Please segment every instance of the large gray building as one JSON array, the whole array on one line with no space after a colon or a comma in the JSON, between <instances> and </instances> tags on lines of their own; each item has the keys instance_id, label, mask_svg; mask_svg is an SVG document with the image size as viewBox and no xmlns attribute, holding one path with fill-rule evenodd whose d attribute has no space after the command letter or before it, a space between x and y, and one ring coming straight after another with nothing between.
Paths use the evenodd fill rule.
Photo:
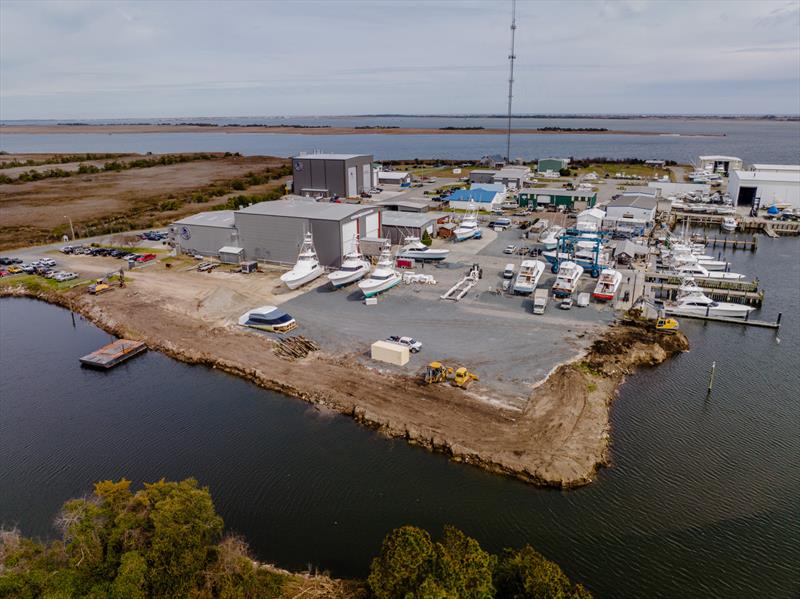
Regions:
<instances>
[{"instance_id":1,"label":"large gray building","mask_svg":"<svg viewBox=\"0 0 800 599\"><path fill-rule=\"evenodd\" d=\"M340 154L303 154L293 157L293 190L295 194L306 196L321 197L341 196L346 197L354 197L365 191L369 191L373 186L372 155Z\"/></svg>"},{"instance_id":2,"label":"large gray building","mask_svg":"<svg viewBox=\"0 0 800 599\"><path fill-rule=\"evenodd\" d=\"M234 212L230 210L199 213L174 222L169 229L169 239L183 253L193 255L218 256L220 248L239 245L238 233L234 221Z\"/></svg>"}]
</instances>

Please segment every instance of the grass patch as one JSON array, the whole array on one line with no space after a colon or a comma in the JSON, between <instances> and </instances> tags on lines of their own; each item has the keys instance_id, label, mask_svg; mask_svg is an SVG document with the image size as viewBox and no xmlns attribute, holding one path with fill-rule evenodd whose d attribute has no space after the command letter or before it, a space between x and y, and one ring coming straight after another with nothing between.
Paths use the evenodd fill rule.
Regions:
<instances>
[{"instance_id":1,"label":"grass patch","mask_svg":"<svg viewBox=\"0 0 800 599\"><path fill-rule=\"evenodd\" d=\"M593 367L589 363L582 361L575 365L578 370L586 374L597 377L602 377L603 373L602 371Z\"/></svg>"},{"instance_id":2,"label":"grass patch","mask_svg":"<svg viewBox=\"0 0 800 599\"><path fill-rule=\"evenodd\" d=\"M74 279L70 281L59 282L36 275L28 274L22 275L13 275L0 279L0 287L7 288L19 286L23 287L32 292L57 291L63 291L76 287L90 284L92 281L88 279Z\"/></svg>"},{"instance_id":3,"label":"grass patch","mask_svg":"<svg viewBox=\"0 0 800 599\"><path fill-rule=\"evenodd\" d=\"M590 393L595 392L597 389L597 384L592 382L587 384L587 391Z\"/></svg>"}]
</instances>

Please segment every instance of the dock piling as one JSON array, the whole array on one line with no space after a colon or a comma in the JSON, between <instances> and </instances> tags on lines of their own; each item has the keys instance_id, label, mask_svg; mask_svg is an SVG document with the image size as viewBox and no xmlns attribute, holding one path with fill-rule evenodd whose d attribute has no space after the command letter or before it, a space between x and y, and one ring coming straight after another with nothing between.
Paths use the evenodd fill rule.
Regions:
<instances>
[{"instance_id":1,"label":"dock piling","mask_svg":"<svg viewBox=\"0 0 800 599\"><path fill-rule=\"evenodd\" d=\"M707 394L710 394L712 390L713 386L715 373L716 363L717 362L713 361L712 364L709 381L708 383Z\"/></svg>"}]
</instances>

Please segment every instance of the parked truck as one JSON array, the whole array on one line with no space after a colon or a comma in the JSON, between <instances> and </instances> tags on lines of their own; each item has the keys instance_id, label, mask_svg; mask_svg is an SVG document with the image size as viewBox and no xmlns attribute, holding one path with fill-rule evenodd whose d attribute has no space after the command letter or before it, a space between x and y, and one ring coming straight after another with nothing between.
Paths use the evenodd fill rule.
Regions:
<instances>
[{"instance_id":1,"label":"parked truck","mask_svg":"<svg viewBox=\"0 0 800 599\"><path fill-rule=\"evenodd\" d=\"M544 313L549 299L548 290L544 288L539 288L534 291L533 302L533 314L542 314Z\"/></svg>"}]
</instances>

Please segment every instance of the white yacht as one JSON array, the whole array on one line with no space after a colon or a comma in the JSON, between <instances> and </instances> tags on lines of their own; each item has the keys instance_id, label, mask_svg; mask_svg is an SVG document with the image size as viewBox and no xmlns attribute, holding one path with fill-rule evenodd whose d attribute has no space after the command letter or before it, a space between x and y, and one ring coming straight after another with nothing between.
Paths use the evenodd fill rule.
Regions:
<instances>
[{"instance_id":1,"label":"white yacht","mask_svg":"<svg viewBox=\"0 0 800 599\"><path fill-rule=\"evenodd\" d=\"M387 241L381 252L379 260L373 272L365 279L357 284L367 299L380 293L388 290L400 283L402 278L397 272L394 267L390 246Z\"/></svg>"},{"instance_id":2,"label":"white yacht","mask_svg":"<svg viewBox=\"0 0 800 599\"><path fill-rule=\"evenodd\" d=\"M560 296L571 296L577 287L578 280L583 273L583 267L571 261L565 261L560 264L557 277L552 289L555 295Z\"/></svg>"},{"instance_id":3,"label":"white yacht","mask_svg":"<svg viewBox=\"0 0 800 599\"><path fill-rule=\"evenodd\" d=\"M730 232L734 232L737 227L737 222L733 216L725 216L721 224L721 229Z\"/></svg>"},{"instance_id":4,"label":"white yacht","mask_svg":"<svg viewBox=\"0 0 800 599\"><path fill-rule=\"evenodd\" d=\"M737 273L720 271L710 271L698 263L691 264L687 263L678 266L674 269L676 274L682 277L691 277L707 279L724 280L741 280L745 278L745 275Z\"/></svg>"},{"instance_id":5,"label":"white yacht","mask_svg":"<svg viewBox=\"0 0 800 599\"><path fill-rule=\"evenodd\" d=\"M332 287L337 289L361 279L369 273L371 265L364 257L361 253L357 234L354 239L354 243L352 251L346 254L339 269L327 275Z\"/></svg>"},{"instance_id":6,"label":"white yacht","mask_svg":"<svg viewBox=\"0 0 800 599\"><path fill-rule=\"evenodd\" d=\"M539 237L539 242L541 243L545 250L553 250L557 247L559 239L566 230L562 227L554 225L542 232Z\"/></svg>"},{"instance_id":7,"label":"white yacht","mask_svg":"<svg viewBox=\"0 0 800 599\"><path fill-rule=\"evenodd\" d=\"M700 287L692 280L688 278L680 288L678 297L675 302L666 304L670 312L676 314L738 318L744 318L755 309L749 306L726 302L716 302L706 296Z\"/></svg>"},{"instance_id":8,"label":"white yacht","mask_svg":"<svg viewBox=\"0 0 800 599\"><path fill-rule=\"evenodd\" d=\"M622 273L613 269L604 269L600 275L596 286L592 294L595 299L603 301L612 301L618 290L622 280Z\"/></svg>"},{"instance_id":9,"label":"white yacht","mask_svg":"<svg viewBox=\"0 0 800 599\"><path fill-rule=\"evenodd\" d=\"M398 258L407 258L426 261L440 261L445 259L449 253L449 250L445 249L432 248L422 243L418 237L406 237L403 246L399 251L397 255Z\"/></svg>"},{"instance_id":10,"label":"white yacht","mask_svg":"<svg viewBox=\"0 0 800 599\"><path fill-rule=\"evenodd\" d=\"M281 333L289 332L297 327L295 319L275 306L267 305L249 311L242 315L238 320L239 325L253 328L270 332Z\"/></svg>"},{"instance_id":11,"label":"white yacht","mask_svg":"<svg viewBox=\"0 0 800 599\"><path fill-rule=\"evenodd\" d=\"M313 238L311 233L306 233L304 239L296 264L290 271L281 275L280 280L286 284L289 289L295 289L317 278L323 274L324 269L319 263L313 243Z\"/></svg>"},{"instance_id":12,"label":"white yacht","mask_svg":"<svg viewBox=\"0 0 800 599\"><path fill-rule=\"evenodd\" d=\"M459 242L470 239L476 236L480 230L478 224L477 209L474 201L470 201L467 211L464 215L459 225L454 232L455 240Z\"/></svg>"},{"instance_id":13,"label":"white yacht","mask_svg":"<svg viewBox=\"0 0 800 599\"><path fill-rule=\"evenodd\" d=\"M710 271L723 271L728 267L728 263L726 261L716 260L708 256L699 256L691 254L673 254L671 259L676 268L685 264L699 264Z\"/></svg>"},{"instance_id":14,"label":"white yacht","mask_svg":"<svg viewBox=\"0 0 800 599\"><path fill-rule=\"evenodd\" d=\"M540 278L545 268L545 264L538 260L524 260L521 265L513 286L514 293L521 294L531 294L536 288Z\"/></svg>"}]
</instances>

